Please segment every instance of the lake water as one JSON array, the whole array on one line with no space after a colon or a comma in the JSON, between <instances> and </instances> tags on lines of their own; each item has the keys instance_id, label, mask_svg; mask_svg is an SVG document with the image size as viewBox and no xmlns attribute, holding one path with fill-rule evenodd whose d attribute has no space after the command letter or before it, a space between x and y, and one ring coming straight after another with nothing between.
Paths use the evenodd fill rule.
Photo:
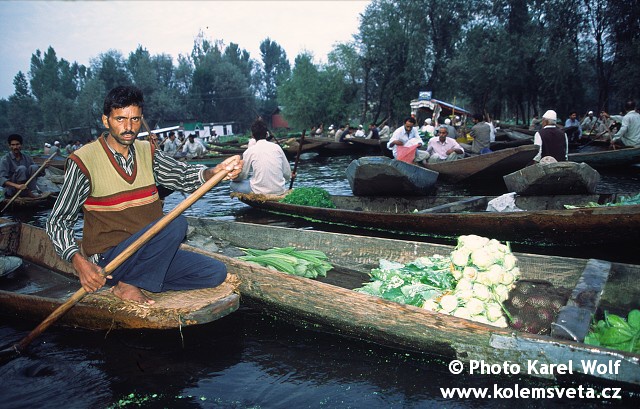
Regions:
<instances>
[{"instance_id":1,"label":"lake water","mask_svg":"<svg viewBox=\"0 0 640 409\"><path fill-rule=\"evenodd\" d=\"M506 399L444 399L439 388L446 387L514 388L531 387L593 387L599 390L606 386L572 378L559 383L521 376L469 375L452 375L448 369L450 358L386 348L361 340L349 339L335 334L320 332L314 326L302 327L292 326L267 312L244 306L238 312L208 325L176 331L128 331L96 332L57 328L51 328L31 344L28 353L0 367L0 408L139 408L468 408L511 407L520 402ZM290 226L301 223L256 211L228 196L228 185L224 183L214 189L185 213L191 216L208 216L222 219L269 223ZM333 194L352 194L343 173L352 158L344 157L327 158L307 157L300 162L295 186L321 186ZM523 400L525 406L582 408L607 406L638 407L640 391L623 388L625 399L621 401L567 399ZM604 176L599 191L640 191L640 177L637 168L626 173ZM7 345L22 339L36 324L0 318L0 345ZM33 215L19 215L22 220L41 226L49 213L44 211ZM174 192L166 201L166 208L171 209L185 197ZM460 186L451 189L451 194L460 194L473 187Z\"/></svg>"}]
</instances>

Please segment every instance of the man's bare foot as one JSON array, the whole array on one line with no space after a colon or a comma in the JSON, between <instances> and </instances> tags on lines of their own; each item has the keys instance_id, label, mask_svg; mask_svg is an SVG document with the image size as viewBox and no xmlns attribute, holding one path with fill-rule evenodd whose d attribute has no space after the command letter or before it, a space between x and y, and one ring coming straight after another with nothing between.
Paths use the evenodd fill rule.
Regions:
<instances>
[{"instance_id":1,"label":"man's bare foot","mask_svg":"<svg viewBox=\"0 0 640 409\"><path fill-rule=\"evenodd\" d=\"M136 302L142 304L146 304L150 305L155 303L155 301L145 296L139 288L130 284L125 283L120 280L116 286L112 287L113 294L119 298L124 300Z\"/></svg>"}]
</instances>

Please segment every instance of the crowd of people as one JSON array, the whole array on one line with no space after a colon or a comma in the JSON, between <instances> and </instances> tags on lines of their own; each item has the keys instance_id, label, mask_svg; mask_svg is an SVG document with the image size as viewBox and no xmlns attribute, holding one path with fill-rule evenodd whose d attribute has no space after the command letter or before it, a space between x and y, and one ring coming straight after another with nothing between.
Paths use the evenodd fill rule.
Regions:
<instances>
[{"instance_id":1,"label":"crowd of people","mask_svg":"<svg viewBox=\"0 0 640 409\"><path fill-rule=\"evenodd\" d=\"M628 100L624 106L624 113L617 115L610 115L605 111L601 111L599 115L595 116L594 111L589 111L580 119L577 112L573 111L569 113L569 117L565 120L563 129L569 143L574 143L587 142L595 140L609 140L612 147L629 147L640 146L640 115L634 100ZM540 131L543 127L544 115L542 119L536 114L532 119L529 128L531 130ZM558 120L554 117L554 123Z\"/></svg>"}]
</instances>

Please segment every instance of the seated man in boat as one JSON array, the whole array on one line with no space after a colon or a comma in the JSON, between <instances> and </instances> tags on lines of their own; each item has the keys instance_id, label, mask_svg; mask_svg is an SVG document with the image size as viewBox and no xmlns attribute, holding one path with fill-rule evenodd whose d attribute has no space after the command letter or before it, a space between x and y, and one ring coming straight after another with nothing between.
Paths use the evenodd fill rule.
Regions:
<instances>
[{"instance_id":1,"label":"seated man in boat","mask_svg":"<svg viewBox=\"0 0 640 409\"><path fill-rule=\"evenodd\" d=\"M619 147L636 147L640 146L640 114L635 110L636 104L634 100L630 100L625 103L625 109L626 113L622 119L622 124L618 132L611 138L611 145Z\"/></svg>"},{"instance_id":2,"label":"seated man in boat","mask_svg":"<svg viewBox=\"0 0 640 409\"><path fill-rule=\"evenodd\" d=\"M267 131L267 125L262 120L258 119L252 124L251 129L252 137L257 141L254 145L248 148L243 154L243 166L242 170L236 179L231 182L230 187L232 192L261 194L282 195L287 190L286 183L291 180L292 174L289 162L282 148L277 144L266 141Z\"/></svg>"},{"instance_id":3,"label":"seated man in boat","mask_svg":"<svg viewBox=\"0 0 640 409\"><path fill-rule=\"evenodd\" d=\"M10 198L14 196L18 191L21 191L20 196L32 198L38 198L40 194L37 189L36 178L31 179L32 175L37 172L39 168L28 154L22 152L23 137L18 134L11 134L7 139L9 147L9 151L0 161L0 186L4 187L5 197ZM29 181L28 185L24 184Z\"/></svg>"},{"instance_id":4,"label":"seated man in boat","mask_svg":"<svg viewBox=\"0 0 640 409\"><path fill-rule=\"evenodd\" d=\"M73 153L67 161L64 183L46 224L46 230L59 257L72 263L86 292L95 292L106 284L111 285L113 294L122 299L147 304L155 303L141 289L153 292L215 287L226 279L226 266L217 260L178 249L186 234L187 224L185 217L179 216L152 238L107 277L102 276L103 268L161 218L163 213L156 182L174 190L193 192L227 165L218 165L214 168L186 164L168 156L147 141L136 140L141 127L144 101L143 94L137 87L119 86L110 91L104 101L102 121L107 130L97 141L85 145ZM81 210L84 214L82 245L78 245L74 236L74 228ZM228 178L236 178L243 164L239 160L235 166L228 166Z\"/></svg>"},{"instance_id":5,"label":"seated man in boat","mask_svg":"<svg viewBox=\"0 0 640 409\"><path fill-rule=\"evenodd\" d=\"M482 114L474 114L472 120L474 124L470 131L470 135L474 138L472 144L461 144L462 148L467 152L477 154L479 154L490 148L491 136L491 126L486 122L485 122Z\"/></svg>"},{"instance_id":6,"label":"seated man in boat","mask_svg":"<svg viewBox=\"0 0 640 409\"><path fill-rule=\"evenodd\" d=\"M439 127L437 138L431 138L428 143L426 151L429 155L427 162L430 163L434 163L457 160L464 157L464 150L460 144L455 139L448 137L448 131L445 125Z\"/></svg>"},{"instance_id":7,"label":"seated man in boat","mask_svg":"<svg viewBox=\"0 0 640 409\"><path fill-rule=\"evenodd\" d=\"M405 161L419 163L427 159L428 154L424 151L416 149L424 145L424 143L415 127L416 123L416 119L413 117L407 117L404 122L404 125L395 130L387 144L387 148L391 150L394 158ZM398 147L415 147L415 156L410 157L413 161L403 158L401 153L399 157Z\"/></svg>"},{"instance_id":8,"label":"seated man in boat","mask_svg":"<svg viewBox=\"0 0 640 409\"><path fill-rule=\"evenodd\" d=\"M571 111L569 118L565 122L565 132L568 136L569 141L574 142L578 142L582 137L582 129L581 124L577 117L577 111Z\"/></svg>"},{"instance_id":9,"label":"seated man in boat","mask_svg":"<svg viewBox=\"0 0 640 409\"><path fill-rule=\"evenodd\" d=\"M583 119L581 123L581 127L583 131L583 135L586 136L591 137L596 135L600 126L600 122L598 118L594 116L594 111L588 111L587 115Z\"/></svg>"},{"instance_id":10,"label":"seated man in boat","mask_svg":"<svg viewBox=\"0 0 640 409\"><path fill-rule=\"evenodd\" d=\"M191 159L205 155L206 149L202 143L198 137L197 139L195 134L188 135L188 140L184 144L182 149L182 153L187 159Z\"/></svg>"},{"instance_id":11,"label":"seated man in boat","mask_svg":"<svg viewBox=\"0 0 640 409\"><path fill-rule=\"evenodd\" d=\"M558 128L556 124L557 118L556 112L552 110L548 110L542 117L542 129L534 134L534 144L540 147L538 154L532 160L537 163L544 157L549 156L553 157L557 161L566 161L568 157L568 139L566 134Z\"/></svg>"}]
</instances>

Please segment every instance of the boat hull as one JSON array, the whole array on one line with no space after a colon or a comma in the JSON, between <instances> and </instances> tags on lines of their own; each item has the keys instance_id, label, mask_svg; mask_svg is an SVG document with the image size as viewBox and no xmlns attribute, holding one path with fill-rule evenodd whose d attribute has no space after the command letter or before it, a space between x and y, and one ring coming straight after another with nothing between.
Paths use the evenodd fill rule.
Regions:
<instances>
[{"instance_id":1,"label":"boat hull","mask_svg":"<svg viewBox=\"0 0 640 409\"><path fill-rule=\"evenodd\" d=\"M539 149L536 145L522 145L517 147L502 149L498 151L486 154L478 155L454 161L450 161L431 164L426 164L426 168L439 172L441 180L449 182L459 182L464 180L501 178L505 175L521 169L529 165L537 153Z\"/></svg>"},{"instance_id":2,"label":"boat hull","mask_svg":"<svg viewBox=\"0 0 640 409\"><path fill-rule=\"evenodd\" d=\"M402 197L332 196L336 209L314 207L283 203L271 200L262 200L258 197L234 194L243 202L255 208L283 215L304 218L312 223L320 221L351 227L397 232L434 237L452 238L465 234L476 234L529 245L548 245L572 247L576 246L628 244L640 240L640 205L605 207L582 207L575 209L564 209L562 205L585 205L591 202L603 202L616 197L607 195L516 196L516 206L525 211L495 212L485 212L488 197L484 201L472 200L473 207L462 206L456 207L450 204L468 202L470 197Z\"/></svg>"},{"instance_id":3,"label":"boat hull","mask_svg":"<svg viewBox=\"0 0 640 409\"><path fill-rule=\"evenodd\" d=\"M542 359L549 363L579 363L581 359L596 359L601 363L618 362L621 370L595 375L612 381L640 384L640 355L594 347L569 340L529 334L508 329L503 329L394 302L352 291L369 280L368 272L377 266L381 258L404 263L435 254L448 255L454 248L450 246L260 225L189 218L191 232L187 242L205 252L214 252L241 278L240 290L244 299L253 301L285 319L317 328L393 347L453 357L467 363L471 360L483 360L488 364L502 364L508 361L526 366L527 360ZM522 279L541 279L566 288L573 288L580 282L584 273L590 266L599 269L611 269L610 279L599 304L603 308L636 306L640 295L638 288L627 285L640 271L640 266L541 255L516 254ZM220 254L228 244L242 248L294 247L324 251L335 268L319 281L290 275L255 265L247 267L245 262Z\"/></svg>"},{"instance_id":4,"label":"boat hull","mask_svg":"<svg viewBox=\"0 0 640 409\"><path fill-rule=\"evenodd\" d=\"M595 193L596 187L600 180L600 174L594 169L585 163L567 162L555 162L557 163L539 164L532 165L515 172L508 174L503 177L505 184L510 192L527 195L551 195Z\"/></svg>"},{"instance_id":5,"label":"boat hull","mask_svg":"<svg viewBox=\"0 0 640 409\"><path fill-rule=\"evenodd\" d=\"M211 322L227 315L238 309L237 276L230 275L224 283L215 288L184 291L172 291L150 294L156 303L150 307L120 300L106 289L87 295L58 321L62 325L95 330L118 329L168 329ZM44 230L31 226L0 219L0 251L21 257L24 261L23 266L0 281L0 314L17 319L42 321L81 287L72 266L57 256Z\"/></svg>"},{"instance_id":6,"label":"boat hull","mask_svg":"<svg viewBox=\"0 0 640 409\"><path fill-rule=\"evenodd\" d=\"M363 157L352 161L346 171L347 178L354 195L361 196L419 196L431 193L438 178L438 173L418 166L394 159L379 156L377 157Z\"/></svg>"}]
</instances>

